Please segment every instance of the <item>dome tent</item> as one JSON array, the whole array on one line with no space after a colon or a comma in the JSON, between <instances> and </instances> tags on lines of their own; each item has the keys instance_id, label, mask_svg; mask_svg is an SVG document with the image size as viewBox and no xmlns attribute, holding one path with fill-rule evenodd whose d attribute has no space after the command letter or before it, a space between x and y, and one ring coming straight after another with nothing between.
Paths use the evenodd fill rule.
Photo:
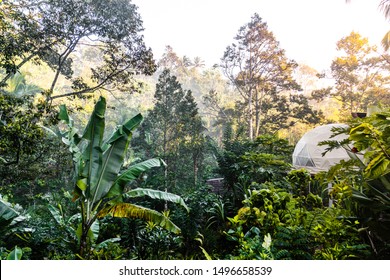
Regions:
<instances>
[{"instance_id":1,"label":"dome tent","mask_svg":"<svg viewBox=\"0 0 390 280\"><path fill-rule=\"evenodd\" d=\"M328 171L330 167L338 163L342 160L346 160L350 159L346 150L342 148L335 149L330 152L327 152L323 157L321 153L325 152L326 146L319 146L317 143L328 140L336 140L340 141L345 139L349 136L345 134L341 134L331 138L332 133L331 129L334 127L349 127L345 124L327 124L315 128L305 133L296 145L293 154L293 166L296 168L304 168L308 170L313 174L323 171Z\"/></svg>"}]
</instances>

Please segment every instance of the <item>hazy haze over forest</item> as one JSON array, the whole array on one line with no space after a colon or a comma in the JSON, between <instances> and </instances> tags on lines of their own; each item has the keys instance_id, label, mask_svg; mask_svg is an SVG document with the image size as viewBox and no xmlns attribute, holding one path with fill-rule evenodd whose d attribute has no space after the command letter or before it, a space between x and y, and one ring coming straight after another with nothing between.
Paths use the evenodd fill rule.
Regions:
<instances>
[{"instance_id":1,"label":"hazy haze over forest","mask_svg":"<svg viewBox=\"0 0 390 280\"><path fill-rule=\"evenodd\" d=\"M295 1L283 0L273 0L211 1L203 0L191 1L169 0L160 1L156 0L133 0L132 2L137 5L144 23L145 43L152 48L155 56L158 60L164 52L166 45L170 45L181 56L185 55L192 58L198 56L202 58L208 67L218 63L225 49L232 41L238 29L247 22L254 13L258 13L269 26L269 30L273 32L290 58L300 63L306 64L320 71L327 69L336 55L336 41L354 31L359 33L364 37L368 37L371 44L380 45L380 40L390 27L378 7L380 0L353 0L348 4L343 0L299 0Z\"/></svg>"}]
</instances>

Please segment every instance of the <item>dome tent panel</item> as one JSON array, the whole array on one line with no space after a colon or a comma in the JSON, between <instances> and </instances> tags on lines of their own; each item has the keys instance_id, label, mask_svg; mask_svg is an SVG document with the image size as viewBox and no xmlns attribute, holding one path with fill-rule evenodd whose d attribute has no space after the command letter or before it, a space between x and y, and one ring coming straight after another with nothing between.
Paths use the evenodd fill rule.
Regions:
<instances>
[{"instance_id":1,"label":"dome tent panel","mask_svg":"<svg viewBox=\"0 0 390 280\"><path fill-rule=\"evenodd\" d=\"M303 135L303 136L298 142L293 153L293 166L296 168L305 168L312 173L317 173L321 171L328 171L330 167L338 163L342 160L348 160L349 158L348 154L345 149L341 148L335 149L330 152L328 152L323 156L321 155L325 152L326 146L319 146L318 144L323 141L332 140L342 141L349 136L345 134L341 134L331 138L333 133L332 130L333 127L341 127L345 128L349 126L342 124L329 124L314 128Z\"/></svg>"},{"instance_id":2,"label":"dome tent panel","mask_svg":"<svg viewBox=\"0 0 390 280\"><path fill-rule=\"evenodd\" d=\"M296 154L299 154L299 157L296 158L296 164L302 166L312 166L314 167L315 165L311 157L310 158L310 154L306 145L302 145L302 147L298 153Z\"/></svg>"}]
</instances>

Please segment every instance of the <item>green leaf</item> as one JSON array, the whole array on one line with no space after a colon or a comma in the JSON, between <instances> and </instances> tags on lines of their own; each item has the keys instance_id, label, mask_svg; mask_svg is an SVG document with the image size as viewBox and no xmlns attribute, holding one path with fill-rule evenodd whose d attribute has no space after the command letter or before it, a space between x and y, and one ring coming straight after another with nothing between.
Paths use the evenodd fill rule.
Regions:
<instances>
[{"instance_id":1,"label":"green leaf","mask_svg":"<svg viewBox=\"0 0 390 280\"><path fill-rule=\"evenodd\" d=\"M62 217L60 210L52 205L50 205L52 204L48 205L48 208L50 212L56 221L59 225L64 225L63 215Z\"/></svg>"},{"instance_id":2,"label":"green leaf","mask_svg":"<svg viewBox=\"0 0 390 280\"><path fill-rule=\"evenodd\" d=\"M122 195L125 186L130 182L136 179L144 172L154 167L160 167L161 160L159 159L153 158L133 165L131 166L119 176L118 176L108 194L106 195L109 197L116 197Z\"/></svg>"},{"instance_id":3,"label":"green leaf","mask_svg":"<svg viewBox=\"0 0 390 280\"><path fill-rule=\"evenodd\" d=\"M98 239L100 228L100 224L98 220L95 220L91 226L88 232L88 236L91 242L94 243Z\"/></svg>"},{"instance_id":4,"label":"green leaf","mask_svg":"<svg viewBox=\"0 0 390 280\"><path fill-rule=\"evenodd\" d=\"M74 127L74 123L73 119L69 116L67 109L65 105L61 105L59 106L60 110L58 118L62 121L68 126L68 130L63 132L59 131L58 134L62 139L62 140L65 144L69 146L70 150L73 154L78 150L77 146L81 140L81 138L79 134L78 133L78 129Z\"/></svg>"},{"instance_id":5,"label":"green leaf","mask_svg":"<svg viewBox=\"0 0 390 280\"><path fill-rule=\"evenodd\" d=\"M88 145L83 153L83 158L86 159L84 168L82 171L82 176L87 179L87 183L86 196L90 198L95 196L97 191L97 186L99 179L99 175L101 167L102 158L102 154L101 147L104 134L105 124L105 120L104 116L106 108L106 102L104 97L101 97L95 105L93 113L92 113L83 135L82 138L89 141Z\"/></svg>"},{"instance_id":6,"label":"green leaf","mask_svg":"<svg viewBox=\"0 0 390 280\"><path fill-rule=\"evenodd\" d=\"M125 153L127 149L132 135L132 131L139 125L142 120L142 116L139 114L127 122L122 126L116 130L113 134L106 142L106 144L109 144L109 148L104 152L102 161L100 171L97 177L97 183L96 187L93 191L93 195L91 198L92 204L98 201L108 193L114 182L117 178L120 170L123 164Z\"/></svg>"},{"instance_id":7,"label":"green leaf","mask_svg":"<svg viewBox=\"0 0 390 280\"><path fill-rule=\"evenodd\" d=\"M166 229L174 233L178 234L182 231L166 217L162 214L154 210L149 209L144 207L132 204L126 203L119 203L112 206L108 206L104 208L98 213L98 217L101 218L109 215L114 217L127 218L141 219L145 221L149 221Z\"/></svg>"},{"instance_id":8,"label":"green leaf","mask_svg":"<svg viewBox=\"0 0 390 280\"><path fill-rule=\"evenodd\" d=\"M7 257L7 260L21 260L23 253L22 249L16 246L15 246L14 250L9 253Z\"/></svg>"},{"instance_id":9,"label":"green leaf","mask_svg":"<svg viewBox=\"0 0 390 280\"><path fill-rule=\"evenodd\" d=\"M78 188L82 191L85 191L87 188L87 178L81 178L83 179L79 179L76 184Z\"/></svg>"},{"instance_id":10,"label":"green leaf","mask_svg":"<svg viewBox=\"0 0 390 280\"><path fill-rule=\"evenodd\" d=\"M80 242L82 234L82 223L79 223L75 233L76 233L76 235L78 239L79 243Z\"/></svg>"},{"instance_id":11,"label":"green leaf","mask_svg":"<svg viewBox=\"0 0 390 280\"><path fill-rule=\"evenodd\" d=\"M153 199L165 200L166 201L172 202L178 204L182 206L189 212L189 209L182 198L180 196L170 193L157 190L138 188L137 189L131 190L130 191L125 193L124 196L128 198L132 198L139 197L147 196Z\"/></svg>"},{"instance_id":12,"label":"green leaf","mask_svg":"<svg viewBox=\"0 0 390 280\"><path fill-rule=\"evenodd\" d=\"M73 125L73 121L71 117L69 115L67 109L65 105L60 105L59 108L60 111L59 112L58 118L63 121L70 126Z\"/></svg>"},{"instance_id":13,"label":"green leaf","mask_svg":"<svg viewBox=\"0 0 390 280\"><path fill-rule=\"evenodd\" d=\"M99 234L100 228L100 224L98 220L95 220L89 229L87 234L90 244L94 243L97 239ZM76 231L76 235L78 239L79 243L82 235L82 223L79 223L79 224Z\"/></svg>"},{"instance_id":14,"label":"green leaf","mask_svg":"<svg viewBox=\"0 0 390 280\"><path fill-rule=\"evenodd\" d=\"M390 160L386 158L386 157L383 153L379 153L378 155L369 162L365 170L365 174L367 178L372 179L374 179L384 175L390 171L388 168L390 163Z\"/></svg>"},{"instance_id":15,"label":"green leaf","mask_svg":"<svg viewBox=\"0 0 390 280\"><path fill-rule=\"evenodd\" d=\"M212 258L203 247L199 246L199 247L202 251L202 252L206 258L206 260L214 260Z\"/></svg>"},{"instance_id":16,"label":"green leaf","mask_svg":"<svg viewBox=\"0 0 390 280\"><path fill-rule=\"evenodd\" d=\"M363 193L355 189L352 189L352 198L353 198L363 204L369 204L373 203L373 200L367 196Z\"/></svg>"},{"instance_id":17,"label":"green leaf","mask_svg":"<svg viewBox=\"0 0 390 280\"><path fill-rule=\"evenodd\" d=\"M110 144L114 142L119 138L123 136L123 134L126 134L127 136L131 136L131 133L139 126L143 119L142 115L140 114L138 114L132 118L128 120L123 124L117 128L117 129L106 142L108 144Z\"/></svg>"},{"instance_id":18,"label":"green leaf","mask_svg":"<svg viewBox=\"0 0 390 280\"><path fill-rule=\"evenodd\" d=\"M0 199L0 226L3 227L10 224L15 217L19 216L18 212L15 211L8 202L3 201L5 200Z\"/></svg>"},{"instance_id":19,"label":"green leaf","mask_svg":"<svg viewBox=\"0 0 390 280\"><path fill-rule=\"evenodd\" d=\"M121 241L121 238L117 237L118 238L113 238L107 239L96 245L95 250L99 250L104 248L108 248L107 247L108 244Z\"/></svg>"}]
</instances>

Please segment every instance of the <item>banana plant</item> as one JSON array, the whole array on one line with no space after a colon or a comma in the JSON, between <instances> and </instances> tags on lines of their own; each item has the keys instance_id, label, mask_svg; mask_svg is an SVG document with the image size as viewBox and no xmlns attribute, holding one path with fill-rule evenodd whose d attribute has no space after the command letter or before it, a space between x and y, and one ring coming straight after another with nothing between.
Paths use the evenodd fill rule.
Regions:
<instances>
[{"instance_id":1,"label":"banana plant","mask_svg":"<svg viewBox=\"0 0 390 280\"><path fill-rule=\"evenodd\" d=\"M7 260L21 260L23 253L22 249L16 246L15 246L14 250L10 252L7 256Z\"/></svg>"},{"instance_id":2,"label":"banana plant","mask_svg":"<svg viewBox=\"0 0 390 280\"><path fill-rule=\"evenodd\" d=\"M124 160L133 132L140 124L144 117L139 114L119 125L110 137L104 140L106 101L104 97L100 97L95 106L84 132L80 135L74 126L74 122L64 105L60 106L59 118L67 127L59 132L63 142L68 145L74 161L76 178L74 189L74 200L79 202L81 213L81 223L78 230L80 237L80 256L84 258L88 253L94 234L92 229L98 218L109 216L124 218L137 218L152 222L175 233L180 233L180 229L163 214L154 210L127 202L131 198L146 196L176 203L182 206L188 211L188 207L180 196L151 189L144 189L140 188L127 190L127 185L149 169L160 166L165 163L156 157L133 165L122 171Z\"/></svg>"},{"instance_id":3,"label":"banana plant","mask_svg":"<svg viewBox=\"0 0 390 280\"><path fill-rule=\"evenodd\" d=\"M0 223L1 229L2 229L9 225L19 214L16 210L12 208L10 204L3 200L0 195Z\"/></svg>"}]
</instances>

